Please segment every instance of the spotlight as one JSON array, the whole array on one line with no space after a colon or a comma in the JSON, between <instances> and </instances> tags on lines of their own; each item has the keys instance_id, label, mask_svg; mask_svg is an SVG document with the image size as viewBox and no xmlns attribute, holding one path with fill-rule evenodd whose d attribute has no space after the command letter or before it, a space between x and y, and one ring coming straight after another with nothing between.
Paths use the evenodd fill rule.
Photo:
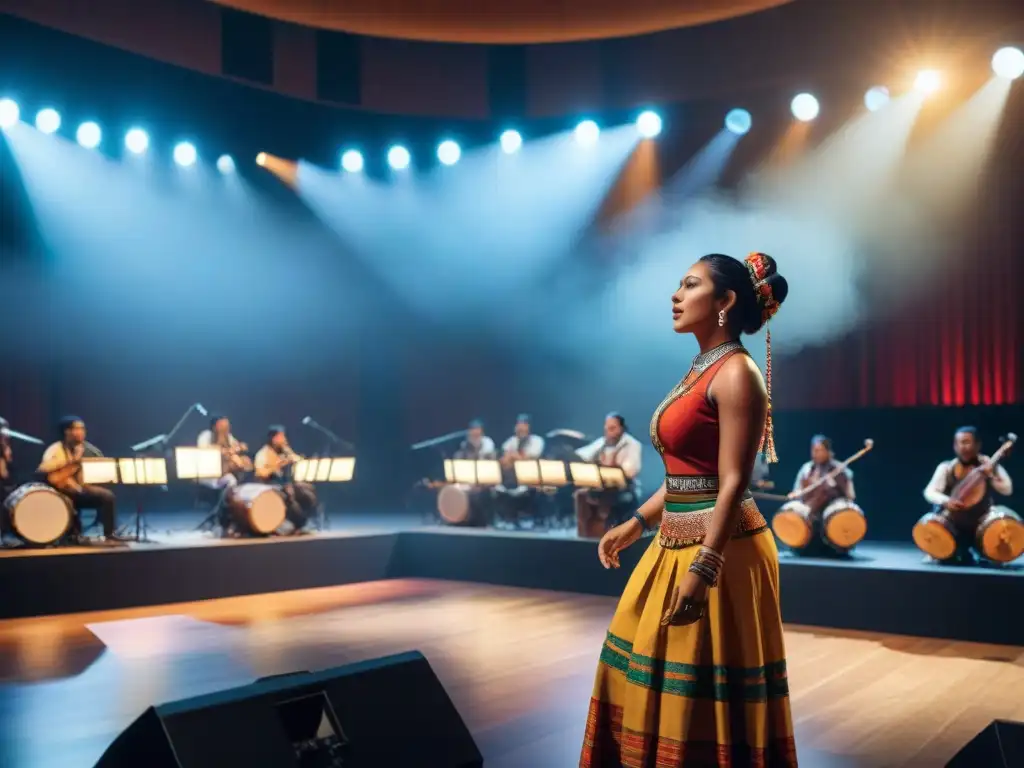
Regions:
<instances>
[{"instance_id":1,"label":"spotlight","mask_svg":"<svg viewBox=\"0 0 1024 768\"><path fill-rule=\"evenodd\" d=\"M600 130L595 121L587 119L579 123L575 129L575 138L581 145L588 146L595 144L599 136Z\"/></svg>"},{"instance_id":2,"label":"spotlight","mask_svg":"<svg viewBox=\"0 0 1024 768\"><path fill-rule=\"evenodd\" d=\"M437 152L438 161L447 166L451 166L458 162L461 155L461 150L459 146L455 141L449 140L445 140L438 145Z\"/></svg>"},{"instance_id":3,"label":"spotlight","mask_svg":"<svg viewBox=\"0 0 1024 768\"><path fill-rule=\"evenodd\" d=\"M726 115L725 122L726 129L735 134L740 135L745 135L751 129L752 123L752 118L748 110L737 108L732 110Z\"/></svg>"},{"instance_id":4,"label":"spotlight","mask_svg":"<svg viewBox=\"0 0 1024 768\"><path fill-rule=\"evenodd\" d=\"M134 154L142 154L148 149L149 143L149 138L147 133L143 130L139 128L132 128L125 134L125 145L128 150Z\"/></svg>"},{"instance_id":5,"label":"spotlight","mask_svg":"<svg viewBox=\"0 0 1024 768\"><path fill-rule=\"evenodd\" d=\"M387 159L389 166L395 171L407 169L411 161L411 156L408 150L404 147L400 145L395 145L390 148L387 154Z\"/></svg>"},{"instance_id":6,"label":"spotlight","mask_svg":"<svg viewBox=\"0 0 1024 768\"><path fill-rule=\"evenodd\" d=\"M188 142L181 142L174 147L173 154L173 159L179 166L186 167L192 166L197 161L197 152L195 146Z\"/></svg>"},{"instance_id":7,"label":"spotlight","mask_svg":"<svg viewBox=\"0 0 1024 768\"><path fill-rule=\"evenodd\" d=\"M57 111L51 108L44 108L36 114L35 124L38 130L47 134L53 134L58 130L61 124L61 119Z\"/></svg>"},{"instance_id":8,"label":"spotlight","mask_svg":"<svg viewBox=\"0 0 1024 768\"><path fill-rule=\"evenodd\" d=\"M364 159L362 155L359 151L353 149L349 149L342 154L341 161L341 165L344 170L349 173L358 173L362 171L364 167Z\"/></svg>"},{"instance_id":9,"label":"spotlight","mask_svg":"<svg viewBox=\"0 0 1024 768\"><path fill-rule=\"evenodd\" d=\"M217 161L216 166L220 173L226 175L233 173L236 168L233 158L229 155L226 154L219 157Z\"/></svg>"},{"instance_id":10,"label":"spotlight","mask_svg":"<svg viewBox=\"0 0 1024 768\"><path fill-rule=\"evenodd\" d=\"M1024 53L1019 48L1013 47L1004 47L997 51L992 58L992 67L994 72L997 76L1005 79L1014 80L1024 75Z\"/></svg>"},{"instance_id":11,"label":"spotlight","mask_svg":"<svg viewBox=\"0 0 1024 768\"><path fill-rule=\"evenodd\" d=\"M267 156L265 152L261 152L257 154L255 161L258 166L263 167L265 166L267 160Z\"/></svg>"},{"instance_id":12,"label":"spotlight","mask_svg":"<svg viewBox=\"0 0 1024 768\"><path fill-rule=\"evenodd\" d=\"M638 117L636 123L638 131L643 138L653 138L660 134L662 129L662 120L658 114L652 111L648 110L641 113Z\"/></svg>"},{"instance_id":13,"label":"spotlight","mask_svg":"<svg viewBox=\"0 0 1024 768\"><path fill-rule=\"evenodd\" d=\"M16 102L8 98L0 99L0 129L10 128L18 122L20 115L20 110Z\"/></svg>"},{"instance_id":14,"label":"spotlight","mask_svg":"<svg viewBox=\"0 0 1024 768\"><path fill-rule=\"evenodd\" d=\"M914 86L916 90L924 94L931 94L938 90L941 85L941 77L939 72L935 70L924 70L919 72L915 80Z\"/></svg>"},{"instance_id":15,"label":"spotlight","mask_svg":"<svg viewBox=\"0 0 1024 768\"><path fill-rule=\"evenodd\" d=\"M796 119L805 122L813 121L819 114L819 104L816 98L812 95L808 93L802 93L795 96L791 103L791 110L793 115Z\"/></svg>"},{"instance_id":16,"label":"spotlight","mask_svg":"<svg viewBox=\"0 0 1024 768\"><path fill-rule=\"evenodd\" d=\"M507 154L512 154L518 151L522 145L522 137L518 131L509 129L503 132L499 139L502 150Z\"/></svg>"},{"instance_id":17,"label":"spotlight","mask_svg":"<svg viewBox=\"0 0 1024 768\"><path fill-rule=\"evenodd\" d=\"M876 86L871 88L865 93L864 102L867 109L872 112L876 112L888 103L890 96L888 89L883 86Z\"/></svg>"},{"instance_id":18,"label":"spotlight","mask_svg":"<svg viewBox=\"0 0 1024 768\"><path fill-rule=\"evenodd\" d=\"M76 135L77 142L83 147L90 149L96 148L100 143L102 136L100 127L94 122L88 121L80 125L77 130Z\"/></svg>"}]
</instances>

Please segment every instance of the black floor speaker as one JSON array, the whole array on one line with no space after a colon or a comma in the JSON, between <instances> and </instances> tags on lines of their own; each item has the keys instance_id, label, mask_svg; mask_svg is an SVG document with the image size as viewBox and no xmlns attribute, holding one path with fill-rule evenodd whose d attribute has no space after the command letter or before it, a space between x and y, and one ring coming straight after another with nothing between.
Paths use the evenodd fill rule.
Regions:
<instances>
[{"instance_id":1,"label":"black floor speaker","mask_svg":"<svg viewBox=\"0 0 1024 768\"><path fill-rule=\"evenodd\" d=\"M1001 720L995 720L976 736L948 762L946 768L1017 768L1024 765L1024 723Z\"/></svg>"},{"instance_id":2,"label":"black floor speaker","mask_svg":"<svg viewBox=\"0 0 1024 768\"><path fill-rule=\"evenodd\" d=\"M117 737L98 762L97 768L256 768L300 768L472 768L484 765L481 754L457 710L425 658L418 652L411 652L313 673L303 672L260 680L247 686L149 708Z\"/></svg>"}]
</instances>

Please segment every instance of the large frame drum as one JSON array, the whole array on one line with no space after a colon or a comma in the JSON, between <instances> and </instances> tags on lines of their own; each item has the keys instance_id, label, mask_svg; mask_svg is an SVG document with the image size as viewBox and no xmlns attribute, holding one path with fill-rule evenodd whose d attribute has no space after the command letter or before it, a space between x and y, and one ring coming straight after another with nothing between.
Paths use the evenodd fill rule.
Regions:
<instances>
[{"instance_id":1,"label":"large frame drum","mask_svg":"<svg viewBox=\"0 0 1024 768\"><path fill-rule=\"evenodd\" d=\"M929 512L920 518L912 530L912 537L916 546L928 555L935 559L940 561L949 559L956 553L958 532L953 522L947 515L937 512Z\"/></svg>"},{"instance_id":2,"label":"large frame drum","mask_svg":"<svg viewBox=\"0 0 1024 768\"><path fill-rule=\"evenodd\" d=\"M237 486L231 494L228 503L233 520L245 530L255 534L265 536L271 534L279 528L286 518L286 507L284 499L279 489L270 485L255 483L248 483Z\"/></svg>"},{"instance_id":3,"label":"large frame drum","mask_svg":"<svg viewBox=\"0 0 1024 768\"><path fill-rule=\"evenodd\" d=\"M844 553L849 551L865 537L867 530L866 516L861 508L851 500L845 499L836 499L825 508L822 515L822 530L826 543L834 549Z\"/></svg>"},{"instance_id":4,"label":"large frame drum","mask_svg":"<svg viewBox=\"0 0 1024 768\"><path fill-rule=\"evenodd\" d=\"M1012 562L1024 554L1024 523L1016 513L1004 506L994 506L979 522L975 536L977 551L991 561L1002 563Z\"/></svg>"},{"instance_id":5,"label":"large frame drum","mask_svg":"<svg viewBox=\"0 0 1024 768\"><path fill-rule=\"evenodd\" d=\"M481 507L480 489L471 485L459 484L453 484L442 487L437 496L437 506L439 515L444 522L450 525L461 525L466 526L483 525L483 511Z\"/></svg>"},{"instance_id":6,"label":"large frame drum","mask_svg":"<svg viewBox=\"0 0 1024 768\"><path fill-rule=\"evenodd\" d=\"M70 528L75 513L68 498L48 485L37 483L30 483L16 488L4 501L12 531L21 539L31 545L43 546L51 544L62 538Z\"/></svg>"},{"instance_id":7,"label":"large frame drum","mask_svg":"<svg viewBox=\"0 0 1024 768\"><path fill-rule=\"evenodd\" d=\"M791 548L796 549L802 549L810 543L813 535L813 526L811 518L811 507L799 500L789 500L776 513L772 520L772 529L778 539Z\"/></svg>"}]
</instances>

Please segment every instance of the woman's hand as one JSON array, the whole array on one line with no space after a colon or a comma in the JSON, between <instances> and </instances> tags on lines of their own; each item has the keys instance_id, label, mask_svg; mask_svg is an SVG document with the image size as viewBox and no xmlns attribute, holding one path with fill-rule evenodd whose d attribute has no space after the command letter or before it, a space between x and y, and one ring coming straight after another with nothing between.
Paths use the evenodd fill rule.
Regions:
<instances>
[{"instance_id":1,"label":"woman's hand","mask_svg":"<svg viewBox=\"0 0 1024 768\"><path fill-rule=\"evenodd\" d=\"M601 539L598 545L598 556L601 564L606 568L620 568L619 553L640 538L643 530L640 524L635 518L631 519L607 531Z\"/></svg>"},{"instance_id":2,"label":"woman's hand","mask_svg":"<svg viewBox=\"0 0 1024 768\"><path fill-rule=\"evenodd\" d=\"M661 621L662 626L674 625L678 626L692 624L698 620L704 615L707 603L709 586L702 578L695 573L687 571L678 585L674 588L671 601Z\"/></svg>"}]
</instances>

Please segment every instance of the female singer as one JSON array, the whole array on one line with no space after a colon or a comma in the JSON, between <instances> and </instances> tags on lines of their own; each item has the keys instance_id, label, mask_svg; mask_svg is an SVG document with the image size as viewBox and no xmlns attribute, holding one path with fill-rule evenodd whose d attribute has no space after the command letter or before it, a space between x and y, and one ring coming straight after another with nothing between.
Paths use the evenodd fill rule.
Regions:
<instances>
[{"instance_id":1,"label":"female singer","mask_svg":"<svg viewBox=\"0 0 1024 768\"><path fill-rule=\"evenodd\" d=\"M649 433L666 466L666 482L629 520L605 533L597 553L604 568L619 568L619 553L660 523L661 528L632 574L614 616L601 653L580 762L580 768L662 766L796 766L779 601L777 552L774 539L747 490L756 454L762 447L769 461L775 461L770 406L771 371L770 336L766 364L768 388L738 337L758 331L778 309L789 288L769 255L754 252L743 262L722 254L707 255L690 268L672 299L675 332L694 334L701 348L688 373L655 411Z\"/></svg>"}]
</instances>

